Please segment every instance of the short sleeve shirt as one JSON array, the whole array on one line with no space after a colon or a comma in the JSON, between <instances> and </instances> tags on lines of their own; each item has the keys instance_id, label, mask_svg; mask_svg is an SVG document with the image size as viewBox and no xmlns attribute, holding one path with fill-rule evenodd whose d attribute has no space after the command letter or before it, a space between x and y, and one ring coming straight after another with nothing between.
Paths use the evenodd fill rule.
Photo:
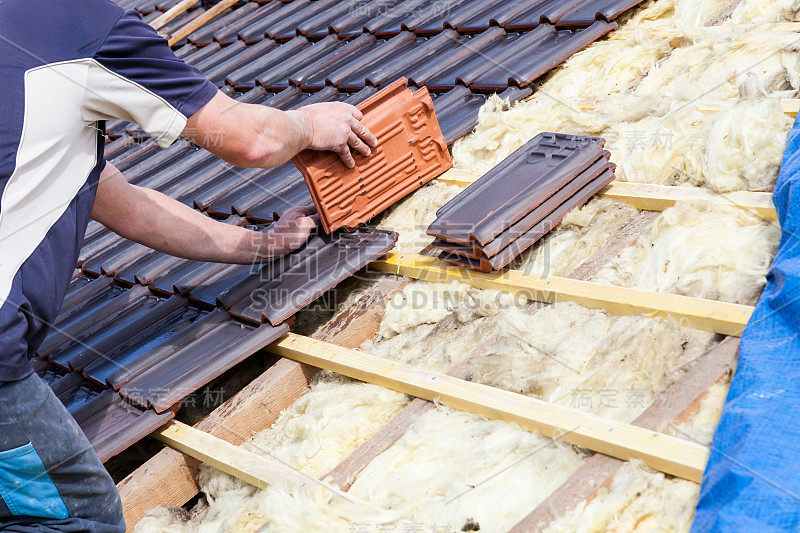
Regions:
<instances>
[{"instance_id":1,"label":"short sleeve shirt","mask_svg":"<svg viewBox=\"0 0 800 533\"><path fill-rule=\"evenodd\" d=\"M215 95L218 89L194 68L175 57L165 41L133 11L127 11L107 0L3 0L0 4L0 92L3 108L0 118L0 382L25 378L33 371L28 361L51 328L73 273L93 205L98 178L104 166L104 121L112 118L136 122L163 149L176 140L189 118Z\"/></svg>"}]
</instances>

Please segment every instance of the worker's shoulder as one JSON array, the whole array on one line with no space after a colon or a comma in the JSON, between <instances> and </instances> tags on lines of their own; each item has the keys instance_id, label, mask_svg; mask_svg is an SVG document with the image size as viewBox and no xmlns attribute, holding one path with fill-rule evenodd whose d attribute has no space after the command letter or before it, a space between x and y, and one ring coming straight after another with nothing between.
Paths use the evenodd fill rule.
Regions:
<instances>
[{"instance_id":1,"label":"worker's shoulder","mask_svg":"<svg viewBox=\"0 0 800 533\"><path fill-rule=\"evenodd\" d=\"M122 8L109 0L3 0L0 4L0 34L10 46L31 56L37 56L42 63L67 60L79 57L91 57L124 13Z\"/></svg>"}]
</instances>

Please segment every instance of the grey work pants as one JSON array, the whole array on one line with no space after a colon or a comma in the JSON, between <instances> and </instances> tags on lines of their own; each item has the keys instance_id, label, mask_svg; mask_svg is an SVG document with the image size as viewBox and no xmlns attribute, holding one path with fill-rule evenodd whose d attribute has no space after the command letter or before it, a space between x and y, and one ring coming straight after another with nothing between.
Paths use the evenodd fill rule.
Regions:
<instances>
[{"instance_id":1,"label":"grey work pants","mask_svg":"<svg viewBox=\"0 0 800 533\"><path fill-rule=\"evenodd\" d=\"M36 375L32 375L22 380L13 382L0 382L0 531L26 532L76 532L123 533L125 528L119 495L113 482L78 425L49 387Z\"/></svg>"}]
</instances>

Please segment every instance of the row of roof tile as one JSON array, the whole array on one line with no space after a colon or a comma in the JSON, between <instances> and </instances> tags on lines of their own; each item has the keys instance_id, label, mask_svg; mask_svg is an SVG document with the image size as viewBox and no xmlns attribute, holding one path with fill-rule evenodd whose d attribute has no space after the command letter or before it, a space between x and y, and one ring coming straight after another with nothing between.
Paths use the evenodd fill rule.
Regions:
<instances>
[{"instance_id":1,"label":"row of roof tile","mask_svg":"<svg viewBox=\"0 0 800 533\"><path fill-rule=\"evenodd\" d=\"M203 46L216 42L229 45L238 39L251 44L267 38L285 42L299 35L316 41L335 34L346 41L366 33L382 38L391 38L404 31L414 32L417 36L434 36L450 28L462 34L479 34L494 26L510 32L527 32L543 24L569 29L586 28L598 21L611 22L628 9L638 4L642 0L512 0L501 2L487 2L480 0L379 0L352 2L343 2L335 0L297 0L287 3L273 1L259 7L251 2L190 35L187 42Z\"/></svg>"},{"instance_id":2,"label":"row of roof tile","mask_svg":"<svg viewBox=\"0 0 800 533\"><path fill-rule=\"evenodd\" d=\"M94 222L89 227L79 261L80 270L69 289L55 332L46 339L34 364L76 418L104 460L138 440L171 417L174 404L286 331L286 320L311 301L393 247L396 234L370 229L315 236L297 253L258 268L195 262L174 258L121 238ZM244 102L290 109L314 102L343 101L358 105L403 75L413 90L427 87L447 145L471 131L488 92L498 91L512 103L531 94L532 81L614 27L612 20L635 1L536 0L501 2L409 0L376 0L351 3L328 0L242 2L180 43L175 53L197 67L226 93ZM236 168L182 140L162 152L136 125L110 120L106 155L132 183L156 189L206 214L236 225L267 223L291 207L310 204L312 198L300 172L291 164L269 170ZM137 9L150 21L177 4L178 0L117 0L123 7ZM200 2L160 30L168 35L205 12Z\"/></svg>"}]
</instances>

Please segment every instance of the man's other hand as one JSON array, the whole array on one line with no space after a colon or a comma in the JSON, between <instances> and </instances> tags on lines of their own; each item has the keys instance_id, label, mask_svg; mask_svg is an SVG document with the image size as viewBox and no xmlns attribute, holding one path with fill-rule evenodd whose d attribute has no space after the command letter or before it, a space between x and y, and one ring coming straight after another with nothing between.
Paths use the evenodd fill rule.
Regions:
<instances>
[{"instance_id":1,"label":"man's other hand","mask_svg":"<svg viewBox=\"0 0 800 533\"><path fill-rule=\"evenodd\" d=\"M312 205L291 208L287 211L263 233L263 242L258 256L261 261L269 261L288 254L296 250L308 241L311 231L320 225L319 217L316 213L316 208Z\"/></svg>"},{"instance_id":2,"label":"man's other hand","mask_svg":"<svg viewBox=\"0 0 800 533\"><path fill-rule=\"evenodd\" d=\"M371 149L377 147L377 138L360 122L363 116L360 110L354 106L339 102L313 104L300 108L295 112L300 118L309 140L309 148L313 150L332 151L338 154L340 158L348 168L353 168L355 164L351 149L356 151L366 156L370 155Z\"/></svg>"}]
</instances>

